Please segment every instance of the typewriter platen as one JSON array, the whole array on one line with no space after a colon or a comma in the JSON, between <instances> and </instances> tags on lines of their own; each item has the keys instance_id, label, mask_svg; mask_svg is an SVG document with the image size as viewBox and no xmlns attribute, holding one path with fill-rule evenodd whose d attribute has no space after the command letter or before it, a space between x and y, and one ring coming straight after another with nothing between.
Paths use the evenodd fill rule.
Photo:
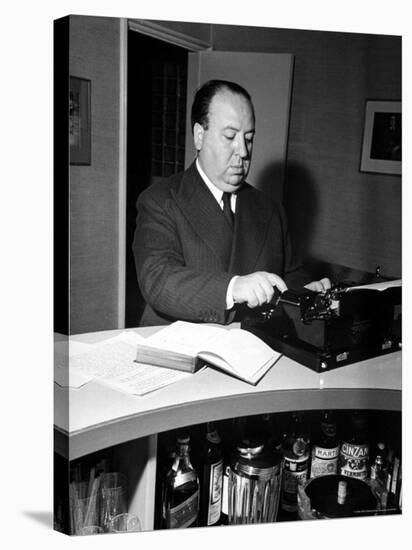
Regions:
<instances>
[{"instance_id":1,"label":"typewriter platen","mask_svg":"<svg viewBox=\"0 0 412 550\"><path fill-rule=\"evenodd\" d=\"M257 311L252 309L242 322L241 327L255 334L274 349L316 371L320 372L399 350L401 346L401 281L388 281L377 285L353 286L336 283L326 293L316 293L306 289L296 290L288 290L278 297L275 302Z\"/></svg>"}]
</instances>

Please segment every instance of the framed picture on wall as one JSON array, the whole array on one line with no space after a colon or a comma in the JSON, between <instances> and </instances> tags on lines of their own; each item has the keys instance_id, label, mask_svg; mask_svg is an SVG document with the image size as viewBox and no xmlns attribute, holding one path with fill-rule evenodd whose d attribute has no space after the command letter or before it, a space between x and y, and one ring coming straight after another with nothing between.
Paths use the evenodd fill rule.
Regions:
<instances>
[{"instance_id":1,"label":"framed picture on wall","mask_svg":"<svg viewBox=\"0 0 412 550\"><path fill-rule=\"evenodd\" d=\"M69 95L69 130L70 162L71 165L91 165L91 110L90 106L91 100L91 80L70 76Z\"/></svg>"},{"instance_id":2,"label":"framed picture on wall","mask_svg":"<svg viewBox=\"0 0 412 550\"><path fill-rule=\"evenodd\" d=\"M364 172L372 172L376 173L400 175L401 171L402 147L402 122L401 101L382 101L368 100L366 104L364 129L360 170Z\"/></svg>"}]
</instances>

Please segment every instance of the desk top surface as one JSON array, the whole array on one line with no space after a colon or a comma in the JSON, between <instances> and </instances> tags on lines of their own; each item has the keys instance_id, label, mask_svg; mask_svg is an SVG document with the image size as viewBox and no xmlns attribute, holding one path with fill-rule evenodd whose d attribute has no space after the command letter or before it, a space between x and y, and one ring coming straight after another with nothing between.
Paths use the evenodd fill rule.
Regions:
<instances>
[{"instance_id":1,"label":"desk top surface","mask_svg":"<svg viewBox=\"0 0 412 550\"><path fill-rule=\"evenodd\" d=\"M401 410L401 351L390 354L321 373L315 372L283 355L257 385L253 386L212 368L206 368L183 380L143 396L133 396L112 389L94 380L79 389L62 388L55 383L55 425L57 432L69 437L71 459L107 446L182 426L212 420L263 413L327 408L351 408ZM88 343L95 343L112 337L122 331L105 331L72 336L71 339ZM143 329L132 329L146 337L160 327L148 327ZM62 335L56 335L56 341L64 339Z\"/></svg>"}]
</instances>

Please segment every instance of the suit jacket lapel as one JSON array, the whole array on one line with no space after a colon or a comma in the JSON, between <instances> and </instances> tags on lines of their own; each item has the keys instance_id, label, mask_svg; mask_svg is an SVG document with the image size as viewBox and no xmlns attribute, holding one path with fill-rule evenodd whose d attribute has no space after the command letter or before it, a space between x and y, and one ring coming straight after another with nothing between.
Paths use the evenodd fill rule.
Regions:
<instances>
[{"instance_id":1,"label":"suit jacket lapel","mask_svg":"<svg viewBox=\"0 0 412 550\"><path fill-rule=\"evenodd\" d=\"M230 271L241 275L253 272L267 236L269 221L273 214L273 206L270 201L266 200L264 195L258 192L246 184L239 192L237 197L233 246L230 267Z\"/></svg>"},{"instance_id":2,"label":"suit jacket lapel","mask_svg":"<svg viewBox=\"0 0 412 550\"><path fill-rule=\"evenodd\" d=\"M176 201L186 218L198 235L206 244L217 258L218 257L222 263L222 268L227 269L229 260L232 240L232 234L228 230L228 226L222 211L211 193L201 178L196 168L194 162L183 175L180 185L175 194Z\"/></svg>"}]
</instances>

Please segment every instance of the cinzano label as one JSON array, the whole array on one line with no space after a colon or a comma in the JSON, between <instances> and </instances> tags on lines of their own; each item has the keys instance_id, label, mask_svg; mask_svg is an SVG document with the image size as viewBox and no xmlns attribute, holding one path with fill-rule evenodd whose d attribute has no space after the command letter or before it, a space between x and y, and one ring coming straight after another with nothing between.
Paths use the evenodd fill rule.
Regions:
<instances>
[{"instance_id":1,"label":"cinzano label","mask_svg":"<svg viewBox=\"0 0 412 550\"><path fill-rule=\"evenodd\" d=\"M367 458L369 455L369 446L365 444L366 445L356 445L348 443L343 443L341 453L347 458Z\"/></svg>"}]
</instances>

